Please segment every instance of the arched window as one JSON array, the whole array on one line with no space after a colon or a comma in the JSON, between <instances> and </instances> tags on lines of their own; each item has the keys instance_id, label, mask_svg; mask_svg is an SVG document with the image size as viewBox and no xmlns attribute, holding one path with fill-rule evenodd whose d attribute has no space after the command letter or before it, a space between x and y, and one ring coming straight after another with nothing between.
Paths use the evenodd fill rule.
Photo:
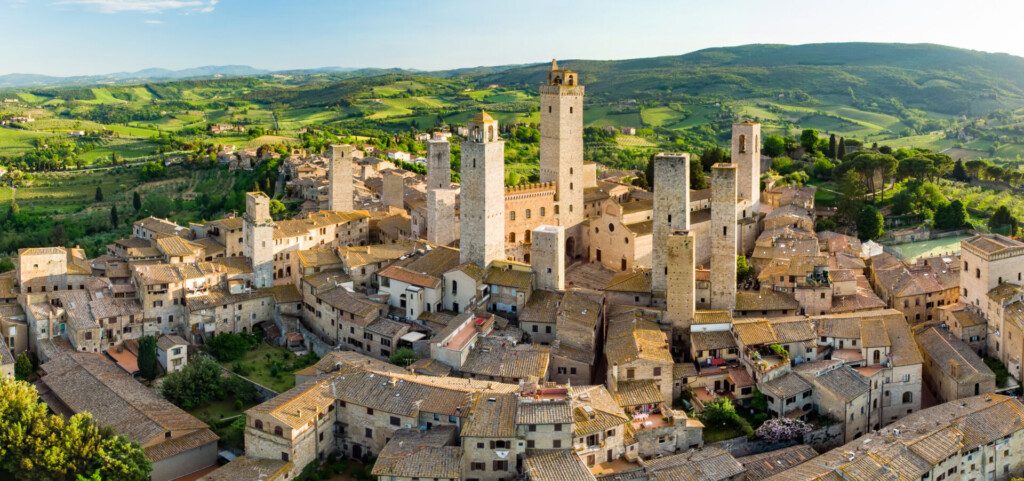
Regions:
<instances>
[{"instance_id":1,"label":"arched window","mask_svg":"<svg viewBox=\"0 0 1024 481\"><path fill-rule=\"evenodd\" d=\"M451 287L451 291L452 295L456 295L457 293L457 281L453 280L452 283Z\"/></svg>"},{"instance_id":2,"label":"arched window","mask_svg":"<svg viewBox=\"0 0 1024 481\"><path fill-rule=\"evenodd\" d=\"M543 217L546 215L546 209L545 207L541 207L540 210L540 216Z\"/></svg>"},{"instance_id":3,"label":"arched window","mask_svg":"<svg viewBox=\"0 0 1024 481\"><path fill-rule=\"evenodd\" d=\"M509 242L511 243L515 243L516 241L516 236L515 232L513 232L509 234Z\"/></svg>"},{"instance_id":4,"label":"arched window","mask_svg":"<svg viewBox=\"0 0 1024 481\"><path fill-rule=\"evenodd\" d=\"M529 253L525 253L524 256L524 262L529 263L530 261L530 255Z\"/></svg>"},{"instance_id":5,"label":"arched window","mask_svg":"<svg viewBox=\"0 0 1024 481\"><path fill-rule=\"evenodd\" d=\"M739 153L746 153L746 139L745 135L740 134L738 141L738 149Z\"/></svg>"},{"instance_id":6,"label":"arched window","mask_svg":"<svg viewBox=\"0 0 1024 481\"><path fill-rule=\"evenodd\" d=\"M256 420L254 424L255 428L258 429L262 430L263 428L263 422L260 420Z\"/></svg>"},{"instance_id":7,"label":"arched window","mask_svg":"<svg viewBox=\"0 0 1024 481\"><path fill-rule=\"evenodd\" d=\"M873 356L873 363L875 364L879 364L880 362L880 350L875 350Z\"/></svg>"},{"instance_id":8,"label":"arched window","mask_svg":"<svg viewBox=\"0 0 1024 481\"><path fill-rule=\"evenodd\" d=\"M910 392L904 392L902 396L902 401L905 405L906 404L912 403L913 397L912 393Z\"/></svg>"},{"instance_id":9,"label":"arched window","mask_svg":"<svg viewBox=\"0 0 1024 481\"><path fill-rule=\"evenodd\" d=\"M531 242L531 232L530 230L526 230L524 233L524 242L528 242L527 243Z\"/></svg>"},{"instance_id":10,"label":"arched window","mask_svg":"<svg viewBox=\"0 0 1024 481\"><path fill-rule=\"evenodd\" d=\"M492 143L495 139L494 130L494 126L489 124L488 129L488 141Z\"/></svg>"},{"instance_id":11,"label":"arched window","mask_svg":"<svg viewBox=\"0 0 1024 481\"><path fill-rule=\"evenodd\" d=\"M279 436L283 436L283 430L280 426L276 426L274 432L275 435Z\"/></svg>"},{"instance_id":12,"label":"arched window","mask_svg":"<svg viewBox=\"0 0 1024 481\"><path fill-rule=\"evenodd\" d=\"M532 216L532 214L531 209L526 209L525 212L525 217L526 219L530 219Z\"/></svg>"},{"instance_id":13,"label":"arched window","mask_svg":"<svg viewBox=\"0 0 1024 481\"><path fill-rule=\"evenodd\" d=\"M510 221L514 221L516 220L516 216L515 211L510 211L509 214L509 219Z\"/></svg>"},{"instance_id":14,"label":"arched window","mask_svg":"<svg viewBox=\"0 0 1024 481\"><path fill-rule=\"evenodd\" d=\"M628 237L624 237L624 243L628 245L629 243L629 239Z\"/></svg>"}]
</instances>

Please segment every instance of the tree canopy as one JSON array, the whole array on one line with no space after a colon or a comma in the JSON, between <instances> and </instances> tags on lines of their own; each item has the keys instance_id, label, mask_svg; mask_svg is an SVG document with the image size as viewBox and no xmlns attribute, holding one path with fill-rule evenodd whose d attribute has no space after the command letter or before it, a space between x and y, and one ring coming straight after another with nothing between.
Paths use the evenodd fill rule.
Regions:
<instances>
[{"instance_id":1,"label":"tree canopy","mask_svg":"<svg viewBox=\"0 0 1024 481\"><path fill-rule=\"evenodd\" d=\"M72 480L82 473L108 481L137 481L148 480L152 467L139 445L98 425L89 413L78 413L66 419L58 415L50 414L46 405L39 400L36 389L26 382L3 377L0 381L0 475L6 474L20 481L49 481Z\"/></svg>"}]
</instances>

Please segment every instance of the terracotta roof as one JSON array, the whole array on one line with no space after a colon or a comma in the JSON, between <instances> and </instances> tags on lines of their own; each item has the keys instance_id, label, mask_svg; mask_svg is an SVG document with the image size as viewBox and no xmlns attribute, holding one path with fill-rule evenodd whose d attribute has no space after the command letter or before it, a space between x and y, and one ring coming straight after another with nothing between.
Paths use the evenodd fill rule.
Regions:
<instances>
[{"instance_id":1,"label":"terracotta roof","mask_svg":"<svg viewBox=\"0 0 1024 481\"><path fill-rule=\"evenodd\" d=\"M864 376L848 365L831 361L814 361L809 363L801 364L794 368L794 372L819 389L824 389L830 392L838 398L848 402L868 392L870 388L870 383Z\"/></svg>"},{"instance_id":2,"label":"terracotta roof","mask_svg":"<svg viewBox=\"0 0 1024 481\"><path fill-rule=\"evenodd\" d=\"M156 246L164 256L175 257L191 256L200 250L199 246L180 237L176 236L161 236L155 239Z\"/></svg>"},{"instance_id":3,"label":"terracotta roof","mask_svg":"<svg viewBox=\"0 0 1024 481\"><path fill-rule=\"evenodd\" d=\"M570 391L573 401L573 415L574 419L573 432L574 436L580 437L618 427L630 422L629 418L604 386L595 385L593 386L571 386Z\"/></svg>"},{"instance_id":4,"label":"terracotta roof","mask_svg":"<svg viewBox=\"0 0 1024 481\"><path fill-rule=\"evenodd\" d=\"M791 372L774 379L764 382L758 384L758 389L765 394L779 399L784 402L786 398L798 395L804 392L812 389L812 386L796 374Z\"/></svg>"},{"instance_id":5,"label":"terracotta roof","mask_svg":"<svg viewBox=\"0 0 1024 481\"><path fill-rule=\"evenodd\" d=\"M516 424L523 425L558 424L567 424L573 422L572 409L569 400L561 400L551 401L547 400L539 401L528 401L521 398L519 404L516 419Z\"/></svg>"},{"instance_id":6,"label":"terracotta roof","mask_svg":"<svg viewBox=\"0 0 1024 481\"><path fill-rule=\"evenodd\" d=\"M758 291L738 291L736 294L735 310L740 311L767 311L790 310L795 312L799 308L799 304L792 294L771 289L762 289Z\"/></svg>"},{"instance_id":7,"label":"terracotta roof","mask_svg":"<svg viewBox=\"0 0 1024 481\"><path fill-rule=\"evenodd\" d=\"M480 376L493 376L494 378L523 380L535 378L544 379L550 362L550 348L538 345L524 344L512 346L503 341L491 338L484 338L472 349L460 369L462 372Z\"/></svg>"},{"instance_id":8,"label":"terracotta roof","mask_svg":"<svg viewBox=\"0 0 1024 481\"><path fill-rule=\"evenodd\" d=\"M563 293L545 290L536 290L531 294L530 298L520 312L519 317L520 324L524 322L555 324L557 320L559 305L562 299Z\"/></svg>"},{"instance_id":9,"label":"terracotta roof","mask_svg":"<svg viewBox=\"0 0 1024 481\"><path fill-rule=\"evenodd\" d=\"M530 481L594 481L595 477L575 452L567 449L527 453L522 465L524 473Z\"/></svg>"},{"instance_id":10,"label":"terracotta roof","mask_svg":"<svg viewBox=\"0 0 1024 481\"><path fill-rule=\"evenodd\" d=\"M728 331L691 331L690 336L691 344L693 348L698 354L702 351L708 351L718 349L725 349L736 348L737 345L732 333Z\"/></svg>"},{"instance_id":11,"label":"terracotta roof","mask_svg":"<svg viewBox=\"0 0 1024 481\"><path fill-rule=\"evenodd\" d=\"M635 269L635 270L616 273L608 282L605 290L609 291L643 293L651 293L651 277L649 269Z\"/></svg>"},{"instance_id":12,"label":"terracotta roof","mask_svg":"<svg viewBox=\"0 0 1024 481\"><path fill-rule=\"evenodd\" d=\"M755 319L751 320L735 320L733 326L733 330L738 341L744 346L751 346L778 343L779 341L778 337L769 321L762 319Z\"/></svg>"},{"instance_id":13,"label":"terracotta roof","mask_svg":"<svg viewBox=\"0 0 1024 481\"><path fill-rule=\"evenodd\" d=\"M818 456L818 452L808 445L798 445L748 456L737 458L738 462L744 466L746 481L760 481L775 473L785 470Z\"/></svg>"},{"instance_id":14,"label":"terracotta roof","mask_svg":"<svg viewBox=\"0 0 1024 481\"><path fill-rule=\"evenodd\" d=\"M640 359L662 363L673 364L672 358L669 352L668 337L657 324L643 319L624 317L609 323L605 345L605 352L609 365L624 364Z\"/></svg>"},{"instance_id":15,"label":"terracotta roof","mask_svg":"<svg viewBox=\"0 0 1024 481\"><path fill-rule=\"evenodd\" d=\"M704 447L700 449L643 461L642 465L651 475L651 481L685 480L690 481L722 481L734 479L743 473L744 468L733 456L726 451L716 447Z\"/></svg>"},{"instance_id":16,"label":"terracotta roof","mask_svg":"<svg viewBox=\"0 0 1024 481\"><path fill-rule=\"evenodd\" d=\"M963 454L981 445L990 443L1024 429L1024 406L1015 398L998 395L982 395L942 404L910 414L877 432L870 432L857 439L798 465L775 474L766 479L779 481L802 480L880 479L919 479L934 466L956 453ZM895 435L895 429L899 429L900 435Z\"/></svg>"},{"instance_id":17,"label":"terracotta roof","mask_svg":"<svg viewBox=\"0 0 1024 481\"><path fill-rule=\"evenodd\" d=\"M491 285L496 285L506 287L513 287L524 291L532 289L534 275L532 270L523 270L492 265L487 270L484 282Z\"/></svg>"},{"instance_id":18,"label":"terracotta roof","mask_svg":"<svg viewBox=\"0 0 1024 481\"><path fill-rule=\"evenodd\" d=\"M199 481L279 481L285 479L285 475L293 468L292 463L273 459L251 458L243 455L199 479Z\"/></svg>"},{"instance_id":19,"label":"terracotta roof","mask_svg":"<svg viewBox=\"0 0 1024 481\"><path fill-rule=\"evenodd\" d=\"M696 310L693 324L697 325L710 324L732 324L733 320L732 315L727 310Z\"/></svg>"},{"instance_id":20,"label":"terracotta roof","mask_svg":"<svg viewBox=\"0 0 1024 481\"><path fill-rule=\"evenodd\" d=\"M930 364L947 376L958 382L973 380L995 379L995 374L969 346L948 331L933 326L919 333L915 336L917 343L925 356L932 360Z\"/></svg>"},{"instance_id":21,"label":"terracotta roof","mask_svg":"<svg viewBox=\"0 0 1024 481\"><path fill-rule=\"evenodd\" d=\"M475 394L470 410L468 418L463 422L461 432L462 437L507 438L516 437L516 421L517 399L516 394Z\"/></svg>"},{"instance_id":22,"label":"terracotta roof","mask_svg":"<svg viewBox=\"0 0 1024 481\"><path fill-rule=\"evenodd\" d=\"M643 380L621 381L616 384L616 390L613 395L617 403L623 408L644 405L657 404L665 401L657 384L657 380L651 379L641 379Z\"/></svg>"},{"instance_id":23,"label":"terracotta roof","mask_svg":"<svg viewBox=\"0 0 1024 481\"><path fill-rule=\"evenodd\" d=\"M379 454L372 468L372 474L379 477L440 478L457 479L461 477L461 449L450 445L455 439L455 426L441 425L422 432L416 429L399 429L393 433L390 440Z\"/></svg>"},{"instance_id":24,"label":"terracotta roof","mask_svg":"<svg viewBox=\"0 0 1024 481\"><path fill-rule=\"evenodd\" d=\"M78 353L69 353L57 357L41 366L44 375L40 380L58 400L73 413L89 411L99 424L109 427L144 446L150 459L155 460L167 458L205 444L216 442L217 438L203 422L173 405L134 379L100 354ZM172 431L182 434L165 440L165 434Z\"/></svg>"}]
</instances>

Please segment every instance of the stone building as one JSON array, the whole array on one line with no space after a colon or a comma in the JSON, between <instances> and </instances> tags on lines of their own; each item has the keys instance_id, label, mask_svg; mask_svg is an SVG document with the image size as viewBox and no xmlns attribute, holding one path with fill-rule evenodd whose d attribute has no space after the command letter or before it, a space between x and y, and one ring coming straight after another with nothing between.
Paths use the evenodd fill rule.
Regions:
<instances>
[{"instance_id":1,"label":"stone building","mask_svg":"<svg viewBox=\"0 0 1024 481\"><path fill-rule=\"evenodd\" d=\"M328 197L327 210L338 211L351 211L354 207L353 164L354 160L362 157L362 153L353 146L349 145L340 145L332 144L329 148L328 189Z\"/></svg>"},{"instance_id":2,"label":"stone building","mask_svg":"<svg viewBox=\"0 0 1024 481\"><path fill-rule=\"evenodd\" d=\"M638 200L620 204L611 200L604 205L599 217L590 219L587 235L589 246L589 260L603 265L612 270L619 271L628 271L641 268L649 269L651 265L653 245L653 203L649 200Z\"/></svg>"},{"instance_id":3,"label":"stone building","mask_svg":"<svg viewBox=\"0 0 1024 481\"><path fill-rule=\"evenodd\" d=\"M426 182L428 191L438 189L451 189L451 147L447 139L431 139L427 141L427 167Z\"/></svg>"},{"instance_id":4,"label":"stone building","mask_svg":"<svg viewBox=\"0 0 1024 481\"><path fill-rule=\"evenodd\" d=\"M712 166L711 239L711 309L732 311L735 307L737 270L736 263L737 241L737 165L720 163Z\"/></svg>"},{"instance_id":5,"label":"stone building","mask_svg":"<svg viewBox=\"0 0 1024 481\"><path fill-rule=\"evenodd\" d=\"M675 154L659 153L653 158L655 174L654 178L653 229L652 245L653 249L652 262L652 292L656 295L663 295L668 287L667 278L669 269L668 258L668 239L671 234L678 231L688 231L690 211L689 199L690 191L690 159L688 154Z\"/></svg>"},{"instance_id":6,"label":"stone building","mask_svg":"<svg viewBox=\"0 0 1024 481\"><path fill-rule=\"evenodd\" d=\"M462 144L460 206L460 242L461 262L472 262L485 268L493 261L505 258L504 196L504 141L499 138L497 121L485 112L481 112L469 122L470 137Z\"/></svg>"},{"instance_id":7,"label":"stone building","mask_svg":"<svg viewBox=\"0 0 1024 481\"><path fill-rule=\"evenodd\" d=\"M583 116L583 100L585 89L581 84L577 73L571 70L559 68L557 62L553 60L546 84L540 86L540 182L555 182L557 191L554 213L559 219L558 224L566 227L566 253L573 259L583 247L579 227L585 218L584 201Z\"/></svg>"},{"instance_id":8,"label":"stone building","mask_svg":"<svg viewBox=\"0 0 1024 481\"><path fill-rule=\"evenodd\" d=\"M988 479L1005 480L1024 473L1024 407L1016 398L989 394L938 405L905 417L897 424L865 433L862 437L766 478L770 481L806 481L828 479L846 479L854 472L859 479Z\"/></svg>"},{"instance_id":9,"label":"stone building","mask_svg":"<svg viewBox=\"0 0 1024 481\"><path fill-rule=\"evenodd\" d=\"M52 411L67 418L77 413L89 412L98 424L106 427L140 445L153 467L150 477L155 481L169 481L216 465L217 456L217 435L203 422L165 400L152 390L142 385L119 367L99 354L83 353L67 353L41 365L40 389L45 395L41 396Z\"/></svg>"},{"instance_id":10,"label":"stone building","mask_svg":"<svg viewBox=\"0 0 1024 481\"><path fill-rule=\"evenodd\" d=\"M274 247L274 221L270 215L269 204L271 199L261 192L251 192L246 194L246 210L243 224L244 256L251 260L253 268L253 285L258 288L271 287L275 278L274 263L275 258Z\"/></svg>"},{"instance_id":11,"label":"stone building","mask_svg":"<svg viewBox=\"0 0 1024 481\"><path fill-rule=\"evenodd\" d=\"M533 269L536 288L556 291L565 290L565 230L563 226L543 225L533 230L532 260L531 265Z\"/></svg>"},{"instance_id":12,"label":"stone building","mask_svg":"<svg viewBox=\"0 0 1024 481\"><path fill-rule=\"evenodd\" d=\"M924 380L941 403L993 392L996 388L996 378L994 373L968 345L946 330L934 326L922 330L914 336L923 356Z\"/></svg>"}]
</instances>

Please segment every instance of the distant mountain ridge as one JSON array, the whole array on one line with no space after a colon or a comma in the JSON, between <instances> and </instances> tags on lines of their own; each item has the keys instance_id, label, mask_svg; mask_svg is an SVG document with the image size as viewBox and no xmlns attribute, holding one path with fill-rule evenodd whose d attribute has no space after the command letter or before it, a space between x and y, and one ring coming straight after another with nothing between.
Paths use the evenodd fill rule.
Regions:
<instances>
[{"instance_id":1,"label":"distant mountain ridge","mask_svg":"<svg viewBox=\"0 0 1024 481\"><path fill-rule=\"evenodd\" d=\"M1002 53L990 53L932 44L901 44L852 42L794 45L762 44L709 48L681 55L619 60L558 59L562 66L578 70L590 98L603 101L700 102L741 99L810 97L854 105L873 110L883 107L893 112L908 107L950 115L972 115L998 109L1024 107L1024 58ZM400 69L329 67L272 71L241 65L209 66L178 70L156 68L94 76L58 77L28 74L0 75L0 88L33 88L153 82L219 77L229 78L285 75L307 90L320 89L311 105L333 105L353 87L346 79L392 75L461 79L484 85L495 84L533 88L542 81L549 66L547 62L535 64L484 66L432 71Z\"/></svg>"}]
</instances>

